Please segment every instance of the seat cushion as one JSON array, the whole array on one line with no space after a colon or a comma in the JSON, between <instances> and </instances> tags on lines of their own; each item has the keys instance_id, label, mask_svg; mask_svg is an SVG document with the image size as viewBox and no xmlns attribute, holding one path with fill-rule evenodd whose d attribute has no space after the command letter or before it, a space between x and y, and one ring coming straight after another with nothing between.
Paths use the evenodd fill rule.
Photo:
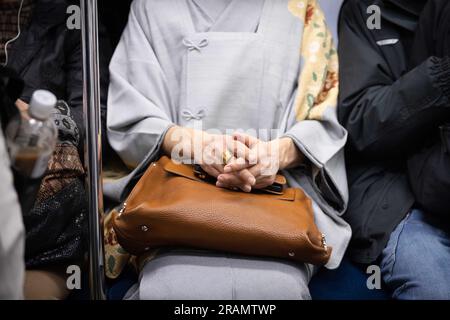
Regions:
<instances>
[{"instance_id":1,"label":"seat cushion","mask_svg":"<svg viewBox=\"0 0 450 320\"><path fill-rule=\"evenodd\" d=\"M358 265L351 262L348 258L344 258L339 268L335 270L330 270L323 268L314 276L309 285L311 295L313 300L388 300L389 296L385 289L376 290L378 289L370 290L367 286L367 280L370 275L366 274L364 266Z\"/></svg>"},{"instance_id":2,"label":"seat cushion","mask_svg":"<svg viewBox=\"0 0 450 320\"><path fill-rule=\"evenodd\" d=\"M128 267L127 267L119 277L115 280L111 281L111 282L107 289L107 300L122 300L125 295L133 285L137 283L138 279L138 276L135 271Z\"/></svg>"}]
</instances>

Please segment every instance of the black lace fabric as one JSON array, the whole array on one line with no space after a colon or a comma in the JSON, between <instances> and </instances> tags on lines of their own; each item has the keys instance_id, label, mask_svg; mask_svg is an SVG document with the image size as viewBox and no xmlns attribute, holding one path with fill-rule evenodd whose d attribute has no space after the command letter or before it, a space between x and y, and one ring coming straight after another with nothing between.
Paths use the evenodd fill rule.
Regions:
<instances>
[{"instance_id":1,"label":"black lace fabric","mask_svg":"<svg viewBox=\"0 0 450 320\"><path fill-rule=\"evenodd\" d=\"M78 264L82 262L85 249L84 239L86 239L87 223L87 198L84 185L84 169L77 149L80 139L80 135L76 124L71 114L69 106L63 100L58 102L52 117L58 129L58 141L52 157L49 162L47 171L42 181L36 201L31 211L23 215L26 229L26 264L28 268L36 268L61 265Z\"/></svg>"},{"instance_id":2,"label":"black lace fabric","mask_svg":"<svg viewBox=\"0 0 450 320\"><path fill-rule=\"evenodd\" d=\"M83 183L79 178L53 196L38 204L28 213L24 217L26 232L26 264L27 268L35 268L51 266L76 264L82 261L85 250L84 238L86 238L87 222L87 199Z\"/></svg>"}]
</instances>

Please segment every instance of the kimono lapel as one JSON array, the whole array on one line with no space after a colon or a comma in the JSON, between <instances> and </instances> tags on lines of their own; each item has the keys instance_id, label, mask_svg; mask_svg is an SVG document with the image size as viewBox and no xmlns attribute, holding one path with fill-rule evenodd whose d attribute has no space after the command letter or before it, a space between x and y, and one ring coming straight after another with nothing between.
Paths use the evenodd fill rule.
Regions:
<instances>
[{"instance_id":1,"label":"kimono lapel","mask_svg":"<svg viewBox=\"0 0 450 320\"><path fill-rule=\"evenodd\" d=\"M260 20L263 15L263 9L272 0L230 0L230 1L225 10L221 13L216 21L212 23L211 27L207 32L256 32L258 28ZM181 22L185 29L186 33L199 33L196 29L186 0L168 0L175 5L180 16Z\"/></svg>"},{"instance_id":2,"label":"kimono lapel","mask_svg":"<svg viewBox=\"0 0 450 320\"><path fill-rule=\"evenodd\" d=\"M231 2L212 26L210 31L215 32L256 32L262 15L262 8L268 0L231 0Z\"/></svg>"},{"instance_id":3,"label":"kimono lapel","mask_svg":"<svg viewBox=\"0 0 450 320\"><path fill-rule=\"evenodd\" d=\"M192 1L201 11L207 18L211 24L212 25L222 16L227 7L231 4L233 0L213 0L215 1L207 0L186 0L188 1Z\"/></svg>"},{"instance_id":4,"label":"kimono lapel","mask_svg":"<svg viewBox=\"0 0 450 320\"><path fill-rule=\"evenodd\" d=\"M186 0L167 0L167 1L174 9L175 14L179 16L179 20L182 27L182 30L184 34L196 33L196 29L187 3Z\"/></svg>"}]
</instances>

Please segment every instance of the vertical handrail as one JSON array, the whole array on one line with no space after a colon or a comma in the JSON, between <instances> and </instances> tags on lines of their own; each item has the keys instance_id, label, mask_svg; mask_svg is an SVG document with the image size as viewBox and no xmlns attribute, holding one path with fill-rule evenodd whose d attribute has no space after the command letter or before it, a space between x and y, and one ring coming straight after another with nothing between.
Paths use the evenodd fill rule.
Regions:
<instances>
[{"instance_id":1,"label":"vertical handrail","mask_svg":"<svg viewBox=\"0 0 450 320\"><path fill-rule=\"evenodd\" d=\"M86 188L88 196L89 210L88 223L89 221L89 280L91 299L96 300L105 300L105 283L103 241L102 223L103 219L103 195L101 178L102 174L100 99L99 52L98 37L98 15L97 0L81 0L81 17L82 39L83 63L83 101L84 119L86 126L85 165L87 175L86 184Z\"/></svg>"}]
</instances>

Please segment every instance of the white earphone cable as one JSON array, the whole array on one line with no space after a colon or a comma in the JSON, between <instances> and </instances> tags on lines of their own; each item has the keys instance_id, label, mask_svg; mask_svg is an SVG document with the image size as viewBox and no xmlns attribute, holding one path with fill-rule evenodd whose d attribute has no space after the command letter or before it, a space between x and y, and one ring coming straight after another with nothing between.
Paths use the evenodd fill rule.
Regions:
<instances>
[{"instance_id":1,"label":"white earphone cable","mask_svg":"<svg viewBox=\"0 0 450 320\"><path fill-rule=\"evenodd\" d=\"M3 66L7 66L9 58L8 53L8 46L19 38L21 34L21 24L20 24L22 8L23 8L24 0L21 0L19 10L18 9L17 24L18 32L16 36L5 43L4 48L5 57L5 61L3 64Z\"/></svg>"}]
</instances>

